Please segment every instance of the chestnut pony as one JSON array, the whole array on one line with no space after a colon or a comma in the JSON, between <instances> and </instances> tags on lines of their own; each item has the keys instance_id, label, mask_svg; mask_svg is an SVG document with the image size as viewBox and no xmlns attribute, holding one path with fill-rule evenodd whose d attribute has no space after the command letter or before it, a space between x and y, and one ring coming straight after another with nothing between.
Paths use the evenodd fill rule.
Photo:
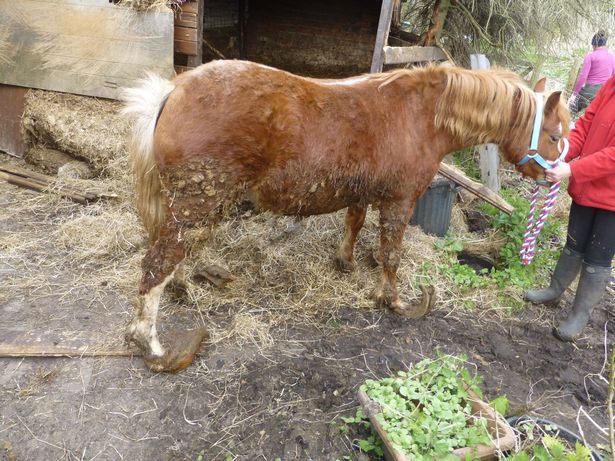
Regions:
<instances>
[{"instance_id":1,"label":"chestnut pony","mask_svg":"<svg viewBox=\"0 0 615 461\"><path fill-rule=\"evenodd\" d=\"M484 143L497 143L503 156L515 165L528 151L537 103L534 94L516 74L501 70L472 71L443 65L335 80L321 80L302 77L255 63L229 60L208 63L168 81L151 75L136 88L125 90L126 113L134 117L130 159L135 174L138 210L152 242L142 262L143 272L133 318L126 335L142 349L147 366L156 371L179 371L190 363L206 333L201 329L179 335L179 342L163 349L157 334L156 319L161 295L167 282L184 277L180 264L185 257L184 234L188 228L213 224L224 208L241 200L250 200L256 207L284 215L309 216L347 209L344 234L336 258L337 266L346 271L354 268L353 248L369 204L379 210L381 280L373 293L377 305L413 316L413 308L400 299L396 285L402 239L416 201L430 183L445 155L461 148ZM557 91L546 98L538 150L547 161L558 158L558 140L568 132L569 114ZM538 179L545 177L542 169L533 160L517 167L523 174Z\"/></svg>"}]
</instances>

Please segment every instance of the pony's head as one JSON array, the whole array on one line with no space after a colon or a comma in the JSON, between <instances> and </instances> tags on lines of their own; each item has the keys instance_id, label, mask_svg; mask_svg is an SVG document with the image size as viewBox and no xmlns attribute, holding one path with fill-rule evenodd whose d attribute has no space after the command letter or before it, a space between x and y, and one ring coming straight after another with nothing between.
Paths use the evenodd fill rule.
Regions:
<instances>
[{"instance_id":1,"label":"pony's head","mask_svg":"<svg viewBox=\"0 0 615 461\"><path fill-rule=\"evenodd\" d=\"M534 125L526 153L521 155L511 152L506 155L515 165L516 169L524 175L540 181L544 180L546 169L550 168L549 162L557 160L561 155L564 149L564 139L569 134L570 118L570 113L567 106L562 99L560 91L552 92L544 101L544 105L541 104L545 85L544 77L536 85L533 91L537 94ZM542 113L542 121L540 116Z\"/></svg>"},{"instance_id":2,"label":"pony's head","mask_svg":"<svg viewBox=\"0 0 615 461\"><path fill-rule=\"evenodd\" d=\"M448 131L460 147L489 143L497 143L503 156L523 174L537 180L544 179L544 169L538 161L549 167L548 161L556 160L562 147L561 138L569 133L570 114L566 105L561 99L561 92L554 92L545 99L543 95L545 83L545 79L540 80L533 92L518 75L509 71L498 69L475 71L457 68L440 68L431 68L432 73L440 72L445 78L445 86L436 104L435 125ZM535 114L540 114L537 123ZM534 156L527 159L527 153Z\"/></svg>"}]
</instances>

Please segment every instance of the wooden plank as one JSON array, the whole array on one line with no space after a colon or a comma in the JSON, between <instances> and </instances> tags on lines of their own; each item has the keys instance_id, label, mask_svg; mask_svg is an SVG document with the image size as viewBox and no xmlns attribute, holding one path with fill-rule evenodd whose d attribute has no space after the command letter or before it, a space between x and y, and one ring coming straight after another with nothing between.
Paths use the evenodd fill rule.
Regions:
<instances>
[{"instance_id":1,"label":"wooden plank","mask_svg":"<svg viewBox=\"0 0 615 461\"><path fill-rule=\"evenodd\" d=\"M146 70L157 73L169 78L173 76L173 15L171 11L154 11L136 12L99 0L55 0L51 2L36 0L22 0L18 2L0 0L0 83L118 99L120 87L134 85Z\"/></svg>"},{"instance_id":2,"label":"wooden plank","mask_svg":"<svg viewBox=\"0 0 615 461\"><path fill-rule=\"evenodd\" d=\"M109 344L108 338L101 337L100 332L90 331L51 331L47 330L31 331L7 329L0 329L0 357L99 357L103 356L110 357L122 357L141 356L142 352L138 348L125 345L123 339L113 344ZM202 344L201 349L197 351L197 355L203 355L206 351L206 346Z\"/></svg>"},{"instance_id":3,"label":"wooden plank","mask_svg":"<svg viewBox=\"0 0 615 461\"><path fill-rule=\"evenodd\" d=\"M130 349L124 345L118 346L106 346L101 343L100 339L94 332L36 331L4 330L0 331L0 357L27 357L96 356L126 356L141 355L139 351Z\"/></svg>"},{"instance_id":4,"label":"wooden plank","mask_svg":"<svg viewBox=\"0 0 615 461\"><path fill-rule=\"evenodd\" d=\"M481 181L491 190L495 192L499 191L501 187L499 175L500 158L499 153L498 146L492 143L478 146L480 158ZM486 56L482 54L470 54L471 68L474 69L490 69L490 63Z\"/></svg>"},{"instance_id":5,"label":"wooden plank","mask_svg":"<svg viewBox=\"0 0 615 461\"><path fill-rule=\"evenodd\" d=\"M375 43L370 72L373 73L381 72L383 67L384 57L384 47L387 43L391 24L394 0L382 0L381 10Z\"/></svg>"},{"instance_id":6,"label":"wooden plank","mask_svg":"<svg viewBox=\"0 0 615 461\"><path fill-rule=\"evenodd\" d=\"M196 42L197 38L197 32L195 28L177 27L177 25L174 29L174 40L189 41Z\"/></svg>"},{"instance_id":7,"label":"wooden plank","mask_svg":"<svg viewBox=\"0 0 615 461\"><path fill-rule=\"evenodd\" d=\"M443 176L449 179L470 192L504 212L510 215L514 210L514 208L500 196L483 184L476 182L469 178L460 170L450 165L441 162L438 172Z\"/></svg>"},{"instance_id":8,"label":"wooden plank","mask_svg":"<svg viewBox=\"0 0 615 461\"><path fill-rule=\"evenodd\" d=\"M181 5L181 11L184 12L189 13L198 14L198 8L199 6L197 1L190 1Z\"/></svg>"},{"instance_id":9,"label":"wooden plank","mask_svg":"<svg viewBox=\"0 0 615 461\"><path fill-rule=\"evenodd\" d=\"M416 62L435 61L442 61L447 60L447 57L439 47L430 46L428 47L417 46L401 47L396 47L384 46L384 64L399 64Z\"/></svg>"},{"instance_id":10,"label":"wooden plank","mask_svg":"<svg viewBox=\"0 0 615 461\"><path fill-rule=\"evenodd\" d=\"M0 124L0 150L21 158L26 153L26 146L23 140L21 132L21 119L23 114L24 108L25 95L28 90L20 87L0 84Z\"/></svg>"},{"instance_id":11,"label":"wooden plank","mask_svg":"<svg viewBox=\"0 0 615 461\"><path fill-rule=\"evenodd\" d=\"M185 27L197 29L197 18L196 14L188 13L178 13L175 17L174 23L176 27Z\"/></svg>"},{"instance_id":12,"label":"wooden plank","mask_svg":"<svg viewBox=\"0 0 615 461\"><path fill-rule=\"evenodd\" d=\"M197 46L197 42L191 41L191 42L180 40L174 40L174 47L176 52L190 56L197 56L198 49Z\"/></svg>"}]
</instances>

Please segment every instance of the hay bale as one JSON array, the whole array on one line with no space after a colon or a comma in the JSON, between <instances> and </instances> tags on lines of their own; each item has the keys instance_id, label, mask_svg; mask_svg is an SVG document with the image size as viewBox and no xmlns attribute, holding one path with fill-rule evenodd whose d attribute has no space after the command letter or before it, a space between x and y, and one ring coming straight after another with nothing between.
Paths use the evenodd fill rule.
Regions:
<instances>
[{"instance_id":1,"label":"hay bale","mask_svg":"<svg viewBox=\"0 0 615 461\"><path fill-rule=\"evenodd\" d=\"M33 146L43 146L61 151L75 158L88 162L96 174L112 176L125 174L127 153L125 143L129 126L128 121L119 116L120 102L40 90L31 90L26 97L22 127L26 141Z\"/></svg>"}]
</instances>

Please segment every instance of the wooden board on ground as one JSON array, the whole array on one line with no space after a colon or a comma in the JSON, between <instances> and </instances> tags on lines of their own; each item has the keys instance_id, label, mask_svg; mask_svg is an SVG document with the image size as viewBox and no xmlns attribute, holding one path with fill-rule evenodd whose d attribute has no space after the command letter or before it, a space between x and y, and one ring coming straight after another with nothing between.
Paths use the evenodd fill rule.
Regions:
<instances>
[{"instance_id":1,"label":"wooden board on ground","mask_svg":"<svg viewBox=\"0 0 615 461\"><path fill-rule=\"evenodd\" d=\"M148 71L170 78L173 74L173 15L170 10L137 12L102 0L0 0L0 83L94 96L118 99L120 88L132 85Z\"/></svg>"},{"instance_id":2,"label":"wooden board on ground","mask_svg":"<svg viewBox=\"0 0 615 461\"><path fill-rule=\"evenodd\" d=\"M0 357L114 357L121 357L142 356L141 351L135 347L126 345L121 338L116 339L113 344L105 344L105 339L95 332L89 331L30 331L6 329L0 329ZM197 354L203 353L205 349L201 349Z\"/></svg>"},{"instance_id":3,"label":"wooden board on ground","mask_svg":"<svg viewBox=\"0 0 615 461\"><path fill-rule=\"evenodd\" d=\"M136 349L131 349L124 345L109 346L101 344L97 335L84 331L80 332L72 331L65 332L47 331L29 331L0 329L0 357L50 357L73 356L126 356L141 355Z\"/></svg>"},{"instance_id":4,"label":"wooden board on ground","mask_svg":"<svg viewBox=\"0 0 615 461\"><path fill-rule=\"evenodd\" d=\"M0 124L0 150L21 158L26 151L26 147L21 134L21 119L24 109L25 96L27 89L15 86L0 84ZM2 55L0 50L0 62L2 58Z\"/></svg>"},{"instance_id":5,"label":"wooden board on ground","mask_svg":"<svg viewBox=\"0 0 615 461\"><path fill-rule=\"evenodd\" d=\"M488 187L469 178L460 170L452 166L445 163L441 163L438 172L441 175L454 182L465 189L504 212L510 215L514 211L514 207L512 206L496 193L489 189Z\"/></svg>"}]
</instances>

